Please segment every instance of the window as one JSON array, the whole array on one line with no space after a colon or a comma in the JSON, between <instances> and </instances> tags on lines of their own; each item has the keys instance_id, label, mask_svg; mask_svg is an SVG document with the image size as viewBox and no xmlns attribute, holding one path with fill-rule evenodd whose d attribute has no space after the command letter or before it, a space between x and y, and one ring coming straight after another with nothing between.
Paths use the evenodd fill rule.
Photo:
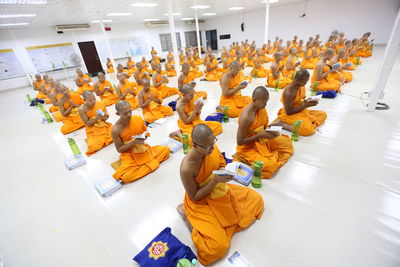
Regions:
<instances>
[{"instance_id":1,"label":"window","mask_svg":"<svg viewBox=\"0 0 400 267\"><path fill-rule=\"evenodd\" d=\"M186 47L193 47L197 46L197 40L196 31L187 31L189 32L185 32L185 35ZM202 44L201 31L199 31L200 42L200 46L202 46Z\"/></svg>"},{"instance_id":2,"label":"window","mask_svg":"<svg viewBox=\"0 0 400 267\"><path fill-rule=\"evenodd\" d=\"M166 51L174 49L172 47L172 41L171 34L167 33L169 34L159 34L160 38L161 45L162 49L162 51ZM181 44L180 33L176 33L177 45L179 50L181 48Z\"/></svg>"}]
</instances>

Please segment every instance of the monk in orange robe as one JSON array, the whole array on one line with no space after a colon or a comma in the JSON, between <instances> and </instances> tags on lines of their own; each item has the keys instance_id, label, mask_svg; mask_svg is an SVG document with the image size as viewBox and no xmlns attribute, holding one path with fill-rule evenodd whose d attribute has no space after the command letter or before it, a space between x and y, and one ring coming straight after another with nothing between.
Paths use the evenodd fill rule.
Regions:
<instances>
[{"instance_id":1,"label":"monk in orange robe","mask_svg":"<svg viewBox=\"0 0 400 267\"><path fill-rule=\"evenodd\" d=\"M156 64L159 64L160 62L160 61L157 57L156 55L152 55L151 63L151 67L154 72Z\"/></svg>"},{"instance_id":2,"label":"monk in orange robe","mask_svg":"<svg viewBox=\"0 0 400 267\"><path fill-rule=\"evenodd\" d=\"M118 95L114 92L114 88L113 87L109 81L105 79L105 77L104 73L100 72L98 74L98 80L94 85L94 87L96 95L100 97L103 103L107 106L109 106L115 104L118 100Z\"/></svg>"},{"instance_id":3,"label":"monk in orange robe","mask_svg":"<svg viewBox=\"0 0 400 267\"><path fill-rule=\"evenodd\" d=\"M45 93L47 97L46 96L45 103L46 104L51 104L52 102L50 98L49 97L50 91L49 91L51 87L52 78L46 74L42 76L44 77L43 78L44 82L41 86L41 91Z\"/></svg>"},{"instance_id":4,"label":"monk in orange robe","mask_svg":"<svg viewBox=\"0 0 400 267\"><path fill-rule=\"evenodd\" d=\"M83 73L80 69L77 69L76 72L78 76L77 77L75 80L75 82L77 86L78 87L77 92L81 96L83 92L87 90L90 91L94 92L94 87L89 83L93 80L88 75Z\"/></svg>"},{"instance_id":5,"label":"monk in orange robe","mask_svg":"<svg viewBox=\"0 0 400 267\"><path fill-rule=\"evenodd\" d=\"M266 70L263 66L263 59L256 55L254 59L253 66L253 70L252 68L251 74L253 77L262 78L264 78L268 76L269 72L269 70Z\"/></svg>"},{"instance_id":6,"label":"monk in orange robe","mask_svg":"<svg viewBox=\"0 0 400 267\"><path fill-rule=\"evenodd\" d=\"M218 81L221 79L222 75L222 69L217 65L219 64L214 54L210 54L210 60L206 66L206 76L205 80L210 81Z\"/></svg>"},{"instance_id":7,"label":"monk in orange robe","mask_svg":"<svg viewBox=\"0 0 400 267\"><path fill-rule=\"evenodd\" d=\"M143 89L140 91L138 96L139 104L142 110L143 116L146 122L151 123L159 119L163 118L167 116L173 116L173 111L171 107L162 105L162 98L159 91L153 87L150 87L150 81L147 79L143 79L142 82Z\"/></svg>"},{"instance_id":8,"label":"monk in orange robe","mask_svg":"<svg viewBox=\"0 0 400 267\"><path fill-rule=\"evenodd\" d=\"M179 116L178 125L181 133L187 133L190 137L193 127L199 124L203 123L209 126L213 131L215 135L222 133L223 129L221 123L216 121L204 121L200 119L200 115L204 104L202 98L198 98L195 94L194 87L190 84L186 84L182 86L181 91L183 95L177 102L176 109Z\"/></svg>"},{"instance_id":9,"label":"monk in orange robe","mask_svg":"<svg viewBox=\"0 0 400 267\"><path fill-rule=\"evenodd\" d=\"M106 121L109 117L106 109L106 105L101 101L96 101L95 95L89 91L85 91L83 95L85 103L79 107L79 113L82 120L86 126L86 132L87 144L88 148L86 154L89 156L112 143L112 138L111 134L112 124Z\"/></svg>"},{"instance_id":10,"label":"monk in orange robe","mask_svg":"<svg viewBox=\"0 0 400 267\"><path fill-rule=\"evenodd\" d=\"M292 81L288 78L283 76L282 72L285 66L283 59L283 55L279 52L274 52L274 57L275 61L271 64L270 71L270 72L267 79L267 86L270 87L282 89L290 83Z\"/></svg>"},{"instance_id":11,"label":"monk in orange robe","mask_svg":"<svg viewBox=\"0 0 400 267\"><path fill-rule=\"evenodd\" d=\"M173 60L172 60L169 58L167 58L167 62L165 64L165 70L167 74L168 77L173 77L177 76L177 73L174 65Z\"/></svg>"},{"instance_id":12,"label":"monk in orange robe","mask_svg":"<svg viewBox=\"0 0 400 267\"><path fill-rule=\"evenodd\" d=\"M47 96L46 95L41 89L43 84L44 84L44 80L42 78L40 74L36 74L35 77L35 81L33 83L33 89L38 92L37 96L35 98L43 100L44 98L45 100Z\"/></svg>"},{"instance_id":13,"label":"monk in orange robe","mask_svg":"<svg viewBox=\"0 0 400 267\"><path fill-rule=\"evenodd\" d=\"M151 146L145 143L145 139L141 138L134 138L135 135L142 135L147 129L145 122L140 116L132 116L131 108L129 103L125 101L119 101L116 105L117 114L119 118L114 125L112 129L112 136L116 149L120 154L121 164L112 176L117 180L122 180L122 182L127 183L131 182L143 177L157 169L161 162L169 158L170 150L167 146Z\"/></svg>"},{"instance_id":14,"label":"monk in orange robe","mask_svg":"<svg viewBox=\"0 0 400 267\"><path fill-rule=\"evenodd\" d=\"M190 72L193 74L194 78L198 78L203 76L204 75L202 71L200 71L198 66L196 65L192 56L190 55L186 56L187 63L190 65Z\"/></svg>"},{"instance_id":15,"label":"monk in orange robe","mask_svg":"<svg viewBox=\"0 0 400 267\"><path fill-rule=\"evenodd\" d=\"M259 86L253 91L252 100L243 110L239 118L239 124L237 134L237 144L236 153L233 157L235 161L241 161L251 166L255 161L260 161L264 163L262 174L263 178L271 178L272 174L274 173L287 162L293 153L293 145L290 137L286 135L281 135L280 133L266 130L269 126L278 125L282 125L281 122L269 124L268 115L265 107L270 95L264 86Z\"/></svg>"},{"instance_id":16,"label":"monk in orange robe","mask_svg":"<svg viewBox=\"0 0 400 267\"><path fill-rule=\"evenodd\" d=\"M305 136L309 136L315 133L318 126L319 126L326 120L327 116L326 112L322 111L314 110L310 110L307 108L315 106L318 104L318 101L312 101L306 98L306 91L304 87L309 79L309 74L307 70L302 69L297 72L293 82L286 87L282 95L281 101L284 106L279 110L278 115L279 120L287 124L291 125L297 120L301 120L300 135Z\"/></svg>"},{"instance_id":17,"label":"monk in orange robe","mask_svg":"<svg viewBox=\"0 0 400 267\"><path fill-rule=\"evenodd\" d=\"M225 161L215 142L216 140L211 129L203 124L199 124L194 128L192 133L193 139L193 145L189 153L182 161L180 168L180 174L182 182L186 192L183 205L178 206L178 210L190 224L193 242L196 248L199 261L202 265L208 265L213 263L220 259L225 255L229 248L231 239L234 234L248 227L257 219L262 218L264 203L261 195L249 188L242 186L226 183L232 180L233 176L220 176L212 174L212 171L225 167Z\"/></svg>"},{"instance_id":18,"label":"monk in orange robe","mask_svg":"<svg viewBox=\"0 0 400 267\"><path fill-rule=\"evenodd\" d=\"M84 123L80 117L79 112L79 106L84 102L78 93L70 93L66 87L61 87L60 91L62 98L58 101L58 105L61 113L63 117L62 120L63 124L60 131L64 134L68 134L77 130L85 126Z\"/></svg>"},{"instance_id":19,"label":"monk in orange robe","mask_svg":"<svg viewBox=\"0 0 400 267\"><path fill-rule=\"evenodd\" d=\"M296 72L296 68L300 65L300 61L296 62L297 60L296 56L297 52L296 48L293 48L293 47L289 49L289 55L287 59L286 58L285 66L282 72L282 75L285 77L290 79L291 80L293 79Z\"/></svg>"},{"instance_id":20,"label":"monk in orange robe","mask_svg":"<svg viewBox=\"0 0 400 267\"><path fill-rule=\"evenodd\" d=\"M194 78L193 73L190 72L190 66L188 63L184 63L182 66L182 70L181 74L178 78L178 88L180 92L184 84L188 84L190 83L194 87L196 86L195 77ZM208 96L206 91L195 91L195 96L200 97L201 97L204 99L208 98L206 97Z\"/></svg>"},{"instance_id":21,"label":"monk in orange robe","mask_svg":"<svg viewBox=\"0 0 400 267\"><path fill-rule=\"evenodd\" d=\"M150 73L152 71L149 68L148 62L145 57L142 57L142 60L139 62L137 63L140 63L142 68L142 71Z\"/></svg>"},{"instance_id":22,"label":"monk in orange robe","mask_svg":"<svg viewBox=\"0 0 400 267\"><path fill-rule=\"evenodd\" d=\"M204 60L200 58L199 53L198 55L197 49L194 49L193 57L196 65L200 65L204 63Z\"/></svg>"},{"instance_id":23,"label":"monk in orange robe","mask_svg":"<svg viewBox=\"0 0 400 267\"><path fill-rule=\"evenodd\" d=\"M124 74L120 74L116 76L119 81L119 85L117 87L117 91L116 89L119 99L120 100L124 100L128 102L131 106L132 109L135 109L139 107L138 98L137 100L136 94L137 96L137 91L135 87L135 84L129 81Z\"/></svg>"},{"instance_id":24,"label":"monk in orange robe","mask_svg":"<svg viewBox=\"0 0 400 267\"><path fill-rule=\"evenodd\" d=\"M359 48L360 48L355 54L356 57L368 57L372 56L372 46L368 41L368 39L371 33L369 32L365 33L364 33L363 37L360 40Z\"/></svg>"},{"instance_id":25,"label":"monk in orange robe","mask_svg":"<svg viewBox=\"0 0 400 267\"><path fill-rule=\"evenodd\" d=\"M137 90L139 93L141 89L142 91L142 87L141 82L143 78L149 78L150 76L150 72L147 72L143 66L139 61L136 65L137 69L138 70L134 73L134 77L136 82L135 84L137 88Z\"/></svg>"},{"instance_id":26,"label":"monk in orange robe","mask_svg":"<svg viewBox=\"0 0 400 267\"><path fill-rule=\"evenodd\" d=\"M116 75L118 76L120 74L126 74L126 75L129 80L130 76L129 72L126 68L125 70L122 64L118 64L117 67L117 71Z\"/></svg>"},{"instance_id":27,"label":"monk in orange robe","mask_svg":"<svg viewBox=\"0 0 400 267\"><path fill-rule=\"evenodd\" d=\"M336 68L333 68L326 63L330 60L331 60L334 55L334 53L333 49L329 48L324 52L323 56L319 62L317 64L313 72L312 78L312 82L313 86L315 82L319 82L313 87L318 91L324 91L333 90L337 92L340 92L340 88L342 84L341 82L333 78L329 78L328 75L333 72L337 72Z\"/></svg>"},{"instance_id":28,"label":"monk in orange robe","mask_svg":"<svg viewBox=\"0 0 400 267\"><path fill-rule=\"evenodd\" d=\"M166 72L162 72L162 68L160 63L155 64L155 72L153 73L152 80L154 88L157 90L159 95L162 99L179 93L178 88L175 87L171 87L167 86L169 80L168 80Z\"/></svg>"},{"instance_id":29,"label":"monk in orange robe","mask_svg":"<svg viewBox=\"0 0 400 267\"><path fill-rule=\"evenodd\" d=\"M160 61L162 59L158 56L157 55L157 51L153 48L155 47L151 47L151 53L152 59L154 56L156 60Z\"/></svg>"},{"instance_id":30,"label":"monk in orange robe","mask_svg":"<svg viewBox=\"0 0 400 267\"><path fill-rule=\"evenodd\" d=\"M58 100L61 99L62 95L58 89L62 86L60 82L51 78L50 77L51 82L49 87L47 87L47 96L49 100L50 98L50 103L48 104L52 104L49 108L49 112L53 113L55 112L59 112ZM58 122L60 117L60 113L56 120Z\"/></svg>"},{"instance_id":31,"label":"monk in orange robe","mask_svg":"<svg viewBox=\"0 0 400 267\"><path fill-rule=\"evenodd\" d=\"M134 65L136 64L133 59L132 57L129 57L127 62L126 65L128 73L130 76L134 74L137 70L136 66Z\"/></svg>"},{"instance_id":32,"label":"monk in orange robe","mask_svg":"<svg viewBox=\"0 0 400 267\"><path fill-rule=\"evenodd\" d=\"M351 71L355 70L355 65L352 60L350 60L349 56L348 56L346 48L342 48L344 49L340 49L338 53L338 58L339 62L343 65L345 65L347 64L346 70L351 70Z\"/></svg>"},{"instance_id":33,"label":"monk in orange robe","mask_svg":"<svg viewBox=\"0 0 400 267\"><path fill-rule=\"evenodd\" d=\"M174 57L174 56L171 50L169 50L167 56L167 62L169 62L173 65L175 64Z\"/></svg>"},{"instance_id":34,"label":"monk in orange robe","mask_svg":"<svg viewBox=\"0 0 400 267\"><path fill-rule=\"evenodd\" d=\"M352 81L353 80L353 76L351 72L347 71L344 70L346 70L352 66L354 65L351 62L351 66L347 67L346 65L342 64L340 58L344 58L345 57L346 49L342 49L329 61L329 65L333 65L337 63L339 63L342 65L336 68L336 72L333 72L328 75L329 78L333 78L341 82L342 83L347 83Z\"/></svg>"},{"instance_id":35,"label":"monk in orange robe","mask_svg":"<svg viewBox=\"0 0 400 267\"><path fill-rule=\"evenodd\" d=\"M241 95L241 90L247 87L247 83L242 76L240 72L241 70L241 66L236 60L229 65L229 70L221 77L220 84L222 91L220 99L220 103L217 109L220 112L222 112L224 106L228 106L228 117L238 117L243 108L251 101L251 97Z\"/></svg>"},{"instance_id":36,"label":"monk in orange robe","mask_svg":"<svg viewBox=\"0 0 400 267\"><path fill-rule=\"evenodd\" d=\"M107 68L107 73L114 73L114 66L113 68L112 62L110 58L107 58L106 66Z\"/></svg>"}]
</instances>

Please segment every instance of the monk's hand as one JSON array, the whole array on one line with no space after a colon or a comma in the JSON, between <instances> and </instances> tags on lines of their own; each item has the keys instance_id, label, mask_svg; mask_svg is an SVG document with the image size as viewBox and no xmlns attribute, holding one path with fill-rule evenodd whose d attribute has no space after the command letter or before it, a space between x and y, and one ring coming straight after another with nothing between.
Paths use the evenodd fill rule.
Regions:
<instances>
[{"instance_id":1,"label":"monk's hand","mask_svg":"<svg viewBox=\"0 0 400 267\"><path fill-rule=\"evenodd\" d=\"M264 131L260 133L260 137L262 138L269 139L273 139L281 135L280 134L279 132L271 131Z\"/></svg>"},{"instance_id":2,"label":"monk's hand","mask_svg":"<svg viewBox=\"0 0 400 267\"><path fill-rule=\"evenodd\" d=\"M205 103L196 103L194 107L194 109L196 112L200 112L201 111L204 104Z\"/></svg>"},{"instance_id":3,"label":"monk's hand","mask_svg":"<svg viewBox=\"0 0 400 267\"><path fill-rule=\"evenodd\" d=\"M134 144L144 144L145 139L139 138L134 139L131 143Z\"/></svg>"},{"instance_id":4,"label":"monk's hand","mask_svg":"<svg viewBox=\"0 0 400 267\"><path fill-rule=\"evenodd\" d=\"M318 101L312 100L307 100L306 98L305 103L305 105L308 107L310 107L318 105Z\"/></svg>"},{"instance_id":5,"label":"monk's hand","mask_svg":"<svg viewBox=\"0 0 400 267\"><path fill-rule=\"evenodd\" d=\"M105 121L109 118L109 115L107 114L103 115L105 116L101 116L101 118L104 122Z\"/></svg>"},{"instance_id":6,"label":"monk's hand","mask_svg":"<svg viewBox=\"0 0 400 267\"><path fill-rule=\"evenodd\" d=\"M233 178L233 176L229 175L223 176L219 175L215 175L214 179L216 183L225 183L231 181Z\"/></svg>"}]
</instances>

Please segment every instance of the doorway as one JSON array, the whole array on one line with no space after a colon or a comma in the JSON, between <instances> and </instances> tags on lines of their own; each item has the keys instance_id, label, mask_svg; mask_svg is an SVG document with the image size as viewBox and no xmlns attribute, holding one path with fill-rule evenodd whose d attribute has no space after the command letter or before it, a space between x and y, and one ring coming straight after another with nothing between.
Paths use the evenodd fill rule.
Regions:
<instances>
[{"instance_id":1,"label":"doorway","mask_svg":"<svg viewBox=\"0 0 400 267\"><path fill-rule=\"evenodd\" d=\"M210 30L206 31L206 42L207 48L210 47L211 47L212 50L218 50L217 32L217 30Z\"/></svg>"},{"instance_id":2,"label":"doorway","mask_svg":"<svg viewBox=\"0 0 400 267\"><path fill-rule=\"evenodd\" d=\"M93 76L97 76L98 71L99 72L103 72L104 71L95 45L94 41L90 41L86 42L78 42L78 45L82 55L85 64L89 74L93 77Z\"/></svg>"}]
</instances>

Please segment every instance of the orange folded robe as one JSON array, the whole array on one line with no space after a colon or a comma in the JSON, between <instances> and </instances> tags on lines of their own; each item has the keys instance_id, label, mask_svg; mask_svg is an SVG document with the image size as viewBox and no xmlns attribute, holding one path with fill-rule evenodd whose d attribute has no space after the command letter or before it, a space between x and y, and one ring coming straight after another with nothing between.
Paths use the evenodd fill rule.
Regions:
<instances>
[{"instance_id":1,"label":"orange folded robe","mask_svg":"<svg viewBox=\"0 0 400 267\"><path fill-rule=\"evenodd\" d=\"M187 84L195 80L195 79L194 75L190 72L189 73L183 81L183 84ZM206 91L196 91L196 94L199 96L204 98L205 100L207 97L208 96Z\"/></svg>"},{"instance_id":2,"label":"orange folded robe","mask_svg":"<svg viewBox=\"0 0 400 267\"><path fill-rule=\"evenodd\" d=\"M225 96L221 93L220 101L220 105L223 106L228 106L228 116L231 117L238 117L244 107L251 101L251 97L247 96L243 96L240 90L233 95L229 96ZM229 82L229 89L231 89L237 87L240 83L240 82L244 81L243 76L240 72L237 75L232 78Z\"/></svg>"},{"instance_id":3,"label":"orange folded robe","mask_svg":"<svg viewBox=\"0 0 400 267\"><path fill-rule=\"evenodd\" d=\"M344 78L344 82L346 82L347 83L352 81L353 80L353 76L351 72L346 71L342 70L339 70L341 71L330 73L328 74L328 78L331 78L335 79L339 81L341 81L342 78Z\"/></svg>"},{"instance_id":4,"label":"orange folded robe","mask_svg":"<svg viewBox=\"0 0 400 267\"><path fill-rule=\"evenodd\" d=\"M178 88L174 87L171 87L167 86L167 83L162 83L159 87L155 87L155 88L158 92L158 95L163 99L170 96L171 96L179 93ZM163 74L164 75L168 75L164 71L163 72L158 75L157 74L156 81L158 84L162 79Z\"/></svg>"},{"instance_id":5,"label":"orange folded robe","mask_svg":"<svg viewBox=\"0 0 400 267\"><path fill-rule=\"evenodd\" d=\"M225 255L229 248L232 236L236 233L250 226L256 219L260 219L262 216L264 205L261 195L249 188L242 186L224 183L218 183L210 194L199 201L192 201L186 193L184 201L184 209L188 220L193 227L192 234L192 239L197 251L199 262L203 265L208 265L220 259ZM217 146L215 144L214 149L210 155L205 156L195 181L199 187L204 187L214 176L211 172L225 166L225 161Z\"/></svg>"},{"instance_id":6,"label":"orange folded robe","mask_svg":"<svg viewBox=\"0 0 400 267\"><path fill-rule=\"evenodd\" d=\"M86 130L87 144L88 148L86 154L89 156L98 151L104 147L107 146L113 142L111 134L112 124L101 120L96 122L93 126L86 126ZM96 110L101 110L105 113L107 112L105 103L101 101L97 101L93 108L86 113L89 120L97 116Z\"/></svg>"},{"instance_id":7,"label":"orange folded robe","mask_svg":"<svg viewBox=\"0 0 400 267\"><path fill-rule=\"evenodd\" d=\"M121 165L112 176L117 180L122 180L125 184L136 180L152 172L158 168L161 162L169 158L170 150L167 146L151 146L146 144L133 145L132 150L120 154ZM132 140L132 136L141 134L147 130L144 120L139 116L132 116L130 123L126 129L122 132L120 136L123 142L127 143Z\"/></svg>"},{"instance_id":8,"label":"orange folded robe","mask_svg":"<svg viewBox=\"0 0 400 267\"><path fill-rule=\"evenodd\" d=\"M300 128L300 136L310 136L316 132L316 128L322 124L326 120L327 116L326 112L322 111L315 110L311 110L307 108L295 114L291 115L287 115L283 106L278 113L278 118L282 121L288 124L293 124L297 120L302 120ZM299 88L296 96L292 103L295 108L299 107L299 106L303 105L306 94L306 90L304 86ZM284 103L284 92L281 98L281 102Z\"/></svg>"},{"instance_id":9,"label":"orange folded robe","mask_svg":"<svg viewBox=\"0 0 400 267\"><path fill-rule=\"evenodd\" d=\"M45 94L40 90L36 91L38 92L36 98L39 99L43 100L46 99L47 95ZM35 88L42 88L40 87L44 84L44 80L39 80L41 81L35 81L34 84Z\"/></svg>"},{"instance_id":10,"label":"orange folded robe","mask_svg":"<svg viewBox=\"0 0 400 267\"><path fill-rule=\"evenodd\" d=\"M139 105L138 98L134 95L130 93L128 94L127 94L124 100L126 100L130 105L132 109L135 109L139 107ZM120 90L121 94L125 94L126 90L129 89L132 91L137 94L137 90L135 88L135 84L127 80L126 80L124 84L122 85L121 83Z\"/></svg>"},{"instance_id":11,"label":"orange folded robe","mask_svg":"<svg viewBox=\"0 0 400 267\"><path fill-rule=\"evenodd\" d=\"M62 120L63 124L61 128L61 132L64 134L68 134L77 130L85 126L84 122L81 119L79 113L78 107L74 107L68 116L62 116ZM64 108L67 109L70 107L70 100L79 106L83 103L83 100L78 93L71 93L70 95L70 99L65 102L67 103L64 103Z\"/></svg>"},{"instance_id":12,"label":"orange folded robe","mask_svg":"<svg viewBox=\"0 0 400 267\"><path fill-rule=\"evenodd\" d=\"M94 88L93 85L88 84L93 80L87 74L83 74L83 77L80 77L79 80L81 84L84 80L85 79L87 79L89 82L82 84L84 85L79 86L76 92L81 95L82 95L83 92L87 90L90 91L94 92Z\"/></svg>"},{"instance_id":13,"label":"orange folded robe","mask_svg":"<svg viewBox=\"0 0 400 267\"><path fill-rule=\"evenodd\" d=\"M162 105L153 101L151 101L147 107L143 108L142 109L143 116L145 121L149 123L152 123L157 120L163 118L167 116L171 116L173 115L173 111L171 107ZM146 102L148 98L150 93L155 97L156 97L160 100L162 100L162 98L158 96L157 97L158 92L155 88L151 87L149 92L145 94L144 95L144 102Z\"/></svg>"},{"instance_id":14,"label":"orange folded robe","mask_svg":"<svg viewBox=\"0 0 400 267\"><path fill-rule=\"evenodd\" d=\"M115 104L117 101L118 103L118 95L115 93L114 92L112 93L108 91L107 91L100 95L100 97L103 103L107 106L109 106ZM113 87L109 81L107 80L106 80L98 85L99 91L102 91L105 90L103 89L108 87L114 91L113 88Z\"/></svg>"},{"instance_id":15,"label":"orange folded robe","mask_svg":"<svg viewBox=\"0 0 400 267\"><path fill-rule=\"evenodd\" d=\"M180 118L178 121L178 126L180 129L182 133L186 133L188 134L190 139L192 130L195 126L202 123L205 124L212 129L214 135L219 135L223 130L221 123L216 121L205 121L201 120L199 116L193 120L191 124L185 124ZM184 111L187 116L190 116L194 109L194 103L198 97L195 95L191 101L187 103L185 107L184 106Z\"/></svg>"},{"instance_id":16,"label":"orange folded robe","mask_svg":"<svg viewBox=\"0 0 400 267\"><path fill-rule=\"evenodd\" d=\"M319 91L324 91L333 90L337 92L339 91L341 86L341 82L333 78L326 77L318 81L318 85L316 86L316 90ZM313 85L317 80L316 79L316 70L314 67L314 69L311 81ZM329 66L324 65L323 72L325 72L329 70Z\"/></svg>"},{"instance_id":17,"label":"orange folded robe","mask_svg":"<svg viewBox=\"0 0 400 267\"><path fill-rule=\"evenodd\" d=\"M288 78L283 76L282 72L279 74L277 78L274 78L272 74L272 70L270 70L270 72L268 75L267 81L267 85L265 86L274 88L276 87L280 89L282 89L286 87L292 80ZM279 64L279 68L285 64L281 61Z\"/></svg>"},{"instance_id":18,"label":"orange folded robe","mask_svg":"<svg viewBox=\"0 0 400 267\"><path fill-rule=\"evenodd\" d=\"M272 174L287 162L293 153L293 145L290 137L286 135L281 135L273 139L260 139L254 142L242 145L237 145L236 149L236 153L233 157L235 161L242 161L251 166L255 161L260 161L264 162L262 173L263 178L271 178ZM266 109L262 109L257 112L253 121L248 130L247 137L255 135L265 130L268 126L268 117Z\"/></svg>"}]
</instances>

